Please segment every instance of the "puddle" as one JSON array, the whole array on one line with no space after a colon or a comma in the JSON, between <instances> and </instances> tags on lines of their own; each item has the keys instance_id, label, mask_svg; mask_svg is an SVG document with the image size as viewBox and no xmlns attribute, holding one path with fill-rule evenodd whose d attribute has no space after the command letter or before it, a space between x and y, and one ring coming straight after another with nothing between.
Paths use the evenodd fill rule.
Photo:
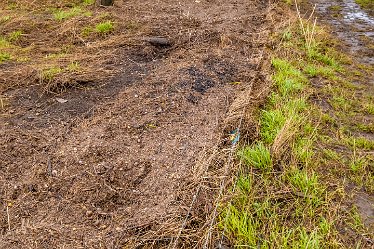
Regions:
<instances>
[{"instance_id":1,"label":"puddle","mask_svg":"<svg viewBox=\"0 0 374 249\"><path fill-rule=\"evenodd\" d=\"M370 16L365 10L361 9L359 5L353 0L334 0L330 1L322 0L314 0L313 3L316 4L316 11L320 21L327 22L333 29L333 33L345 43L349 48L351 53L355 55L360 62L372 65L374 65L374 50L371 44L374 44L374 17Z\"/></svg>"},{"instance_id":2,"label":"puddle","mask_svg":"<svg viewBox=\"0 0 374 249\"><path fill-rule=\"evenodd\" d=\"M366 12L362 10L358 4L356 4L354 0L346 0L342 2L344 3L343 10L343 17L346 22L353 22L359 21L369 25L374 25L374 18L370 17Z\"/></svg>"},{"instance_id":3,"label":"puddle","mask_svg":"<svg viewBox=\"0 0 374 249\"><path fill-rule=\"evenodd\" d=\"M355 203L357 207L363 221L366 226L370 228L374 228L374 211L373 196L371 196L365 193L359 193L356 197Z\"/></svg>"}]
</instances>

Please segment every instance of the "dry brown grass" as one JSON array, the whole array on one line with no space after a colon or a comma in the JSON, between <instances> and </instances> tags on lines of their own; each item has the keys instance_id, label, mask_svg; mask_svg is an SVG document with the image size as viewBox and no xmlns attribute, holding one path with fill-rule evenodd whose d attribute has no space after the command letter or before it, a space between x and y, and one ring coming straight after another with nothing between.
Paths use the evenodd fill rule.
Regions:
<instances>
[{"instance_id":1,"label":"dry brown grass","mask_svg":"<svg viewBox=\"0 0 374 249\"><path fill-rule=\"evenodd\" d=\"M113 63L113 59L116 55L117 49L126 46L136 45L140 43L139 38L134 40L134 36L139 37L139 31L136 25L129 28L131 21L130 17L124 16L113 8L109 9L96 6L79 5L81 12L75 16L59 21L53 17L54 9L68 10L81 1L62 1L58 3L51 1L4 1L0 4L1 10L1 16L9 16L8 20L1 25L0 35L5 37L14 31L22 30L22 36L8 48L4 50L10 53L12 57L11 61L6 62L7 66L1 65L5 69L0 72L0 92L18 87L22 85L38 84L47 91L60 92L72 86L82 85L86 82L102 80L111 76L116 72L116 68L108 68L108 64ZM86 35L82 34L86 28L94 31L95 25L105 20L113 21L115 28L113 32L103 35L93 31ZM61 68L61 72L57 73L48 79L43 78L43 72L52 68ZM73 62L79 63L79 69L73 72L68 70L68 65Z\"/></svg>"}]
</instances>

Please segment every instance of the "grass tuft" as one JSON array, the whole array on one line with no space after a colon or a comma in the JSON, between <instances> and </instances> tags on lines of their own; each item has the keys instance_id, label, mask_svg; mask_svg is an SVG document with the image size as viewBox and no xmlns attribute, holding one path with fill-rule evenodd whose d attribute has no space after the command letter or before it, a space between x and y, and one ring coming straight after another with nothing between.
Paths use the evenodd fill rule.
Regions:
<instances>
[{"instance_id":1,"label":"grass tuft","mask_svg":"<svg viewBox=\"0 0 374 249\"><path fill-rule=\"evenodd\" d=\"M83 10L79 7L74 7L68 10L56 9L53 11L53 15L56 20L61 21L67 19L72 18L79 15L83 13Z\"/></svg>"},{"instance_id":2,"label":"grass tuft","mask_svg":"<svg viewBox=\"0 0 374 249\"><path fill-rule=\"evenodd\" d=\"M83 0L83 5L87 6L90 5L94 4L95 2L95 0Z\"/></svg>"},{"instance_id":3,"label":"grass tuft","mask_svg":"<svg viewBox=\"0 0 374 249\"><path fill-rule=\"evenodd\" d=\"M16 31L14 31L8 35L8 41L13 43L14 42L18 41L19 39L23 34L24 33L20 30Z\"/></svg>"},{"instance_id":4,"label":"grass tuft","mask_svg":"<svg viewBox=\"0 0 374 249\"><path fill-rule=\"evenodd\" d=\"M56 76L63 71L60 67L53 67L46 69L41 72L41 77L42 81L52 81L55 77Z\"/></svg>"},{"instance_id":5,"label":"grass tuft","mask_svg":"<svg viewBox=\"0 0 374 249\"><path fill-rule=\"evenodd\" d=\"M11 59L11 55L9 53L1 52L0 53L0 64Z\"/></svg>"},{"instance_id":6,"label":"grass tuft","mask_svg":"<svg viewBox=\"0 0 374 249\"><path fill-rule=\"evenodd\" d=\"M114 26L112 21L105 21L100 23L95 26L95 31L101 34L105 34L110 32L114 30Z\"/></svg>"},{"instance_id":7,"label":"grass tuft","mask_svg":"<svg viewBox=\"0 0 374 249\"><path fill-rule=\"evenodd\" d=\"M250 147L246 147L241 150L238 152L239 158L243 161L249 166L259 169L264 170L271 170L272 166L272 161L269 149L265 147L262 143L260 143Z\"/></svg>"}]
</instances>

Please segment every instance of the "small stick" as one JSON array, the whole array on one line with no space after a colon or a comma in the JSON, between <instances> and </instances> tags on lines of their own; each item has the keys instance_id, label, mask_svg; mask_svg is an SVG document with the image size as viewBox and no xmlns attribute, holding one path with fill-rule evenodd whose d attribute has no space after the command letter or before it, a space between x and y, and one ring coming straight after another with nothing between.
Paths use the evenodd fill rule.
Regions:
<instances>
[{"instance_id":1,"label":"small stick","mask_svg":"<svg viewBox=\"0 0 374 249\"><path fill-rule=\"evenodd\" d=\"M7 202L6 210L7 214L8 229L10 231L11 231L10 218L9 211L9 207Z\"/></svg>"},{"instance_id":2,"label":"small stick","mask_svg":"<svg viewBox=\"0 0 374 249\"><path fill-rule=\"evenodd\" d=\"M52 166L51 162L50 157L48 157L47 164L47 172L49 176L52 176Z\"/></svg>"}]
</instances>

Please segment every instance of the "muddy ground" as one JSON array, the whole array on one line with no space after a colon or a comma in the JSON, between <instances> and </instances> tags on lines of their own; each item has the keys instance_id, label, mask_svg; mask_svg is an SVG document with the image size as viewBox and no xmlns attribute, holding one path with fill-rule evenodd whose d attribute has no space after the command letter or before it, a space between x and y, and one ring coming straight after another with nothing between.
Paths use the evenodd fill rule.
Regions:
<instances>
[{"instance_id":1,"label":"muddy ground","mask_svg":"<svg viewBox=\"0 0 374 249\"><path fill-rule=\"evenodd\" d=\"M58 95L46 92L44 86L35 81L29 82L25 78L20 86L7 87L2 93L10 103L1 113L0 128L0 194L2 201L0 212L0 248L116 248L153 242L139 240L143 233L159 233L171 219L180 227L192 199L196 181L201 181L201 170L195 165L214 148L224 147L223 139L236 123L228 124L225 119L233 101L251 83L257 93L268 86L262 67L270 24L268 1L229 0L199 1L138 1L118 1L106 11L129 16L135 21L148 27L137 37L163 36L173 41L171 46L154 46L146 42L128 45L129 41L124 40L122 45L116 47L115 54L104 66L117 69L115 74L102 80L91 81L77 87L64 89L63 93ZM202 217L211 211L213 195L200 201L204 207L192 212L192 216ZM174 228L162 240L166 246L177 232ZM5 76L6 68L15 67L14 63L6 63L0 66ZM180 240L193 244L198 242L193 238Z\"/></svg>"},{"instance_id":2,"label":"muddy ground","mask_svg":"<svg viewBox=\"0 0 374 249\"><path fill-rule=\"evenodd\" d=\"M353 0L336 0L332 1L312 0L309 4L315 4L316 8L315 10L318 16L318 19L323 23L328 24L331 28L333 34L342 41L342 42L348 49L354 58L363 63L373 66L374 64L374 49L372 45L374 38L374 33L373 29L374 25L374 14L373 10L364 10ZM370 82L374 84L374 81Z\"/></svg>"},{"instance_id":3,"label":"muddy ground","mask_svg":"<svg viewBox=\"0 0 374 249\"><path fill-rule=\"evenodd\" d=\"M313 0L303 6L305 10L311 11L315 5L315 11L318 21L323 24L328 26L331 32L338 40L340 48L352 57L354 63L362 63L363 66L368 68L367 74L361 75L359 79L354 80L354 84L360 88L359 95L367 94L372 97L374 93L374 77L373 73L374 63L374 49L373 45L374 41L374 15L373 10L367 10L363 9L353 0L337 0L331 1ZM370 233L374 233L374 197L373 193L362 187L350 183L346 185L346 190L351 197L345 201L343 209L348 210L351 206L356 206L363 222L368 228ZM355 121L359 123L361 122L367 125L372 125L374 120L372 115L367 114L360 117ZM367 138L371 141L374 139L374 134L371 132L364 132L355 132L355 135ZM368 244L372 245L374 241L369 241ZM343 234L350 233L344 230ZM356 238L358 241L360 238Z\"/></svg>"}]
</instances>

